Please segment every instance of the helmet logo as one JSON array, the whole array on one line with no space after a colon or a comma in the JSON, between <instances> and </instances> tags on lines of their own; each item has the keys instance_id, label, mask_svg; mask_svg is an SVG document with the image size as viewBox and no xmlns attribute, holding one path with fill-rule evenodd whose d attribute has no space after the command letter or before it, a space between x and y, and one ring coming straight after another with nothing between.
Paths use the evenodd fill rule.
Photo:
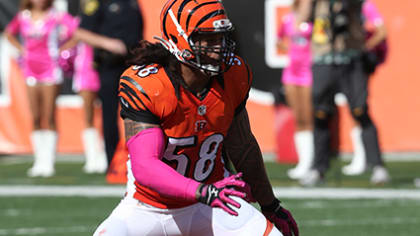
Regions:
<instances>
[{"instance_id":1,"label":"helmet logo","mask_svg":"<svg viewBox=\"0 0 420 236\"><path fill-rule=\"evenodd\" d=\"M229 19L220 19L222 20L217 20L213 22L213 24L214 28L218 29L223 28L221 29L231 28L232 26L232 24Z\"/></svg>"}]
</instances>

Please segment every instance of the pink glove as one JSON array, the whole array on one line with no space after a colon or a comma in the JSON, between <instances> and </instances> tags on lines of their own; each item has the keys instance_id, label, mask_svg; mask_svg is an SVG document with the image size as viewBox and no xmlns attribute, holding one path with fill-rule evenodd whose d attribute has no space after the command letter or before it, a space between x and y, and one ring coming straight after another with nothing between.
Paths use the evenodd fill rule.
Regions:
<instances>
[{"instance_id":1,"label":"pink glove","mask_svg":"<svg viewBox=\"0 0 420 236\"><path fill-rule=\"evenodd\" d=\"M268 206L261 206L262 213L264 214L267 219L274 223L277 228L282 232L284 236L299 236L299 232L297 224L290 212L282 207L280 204L280 201L276 199L273 203Z\"/></svg>"},{"instance_id":2,"label":"pink glove","mask_svg":"<svg viewBox=\"0 0 420 236\"><path fill-rule=\"evenodd\" d=\"M200 195L198 199L199 201L212 207L218 207L222 209L228 213L236 216L239 214L231 208L228 204L240 209L241 205L240 204L228 196L235 196L243 198L247 195L242 192L234 190L232 187L245 187L245 183L240 179L243 173L238 173L238 174L230 176L214 183L214 184L201 185L198 190Z\"/></svg>"}]
</instances>

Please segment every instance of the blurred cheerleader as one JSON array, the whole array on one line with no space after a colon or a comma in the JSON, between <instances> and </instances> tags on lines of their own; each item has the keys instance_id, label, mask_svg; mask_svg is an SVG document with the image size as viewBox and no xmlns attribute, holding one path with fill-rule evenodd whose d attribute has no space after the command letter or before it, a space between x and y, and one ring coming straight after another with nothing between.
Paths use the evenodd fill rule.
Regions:
<instances>
[{"instance_id":1,"label":"blurred cheerleader","mask_svg":"<svg viewBox=\"0 0 420 236\"><path fill-rule=\"evenodd\" d=\"M21 9L9 24L6 29L5 34L8 39L20 52L22 59L21 65L26 82L29 95L29 100L33 121L33 131L31 135L31 139L34 152L34 164L28 171L28 176L33 177L39 176L46 177L52 176L55 172L54 167L57 139L55 115L56 105L56 99L63 80L62 73L58 63L59 53L59 44L75 30L74 18L67 13L59 12L53 8L53 0L23 0L21 3ZM19 34L21 40L17 39Z\"/></svg>"},{"instance_id":2,"label":"blurred cheerleader","mask_svg":"<svg viewBox=\"0 0 420 236\"><path fill-rule=\"evenodd\" d=\"M290 61L289 65L283 70L282 80L285 90L286 99L287 103L292 110L294 114L296 122L296 131L294 136L295 144L299 160L296 167L288 171L288 176L293 179L298 179L305 175L310 169L312 165L314 149L313 145L311 91L312 82L311 59L311 39L312 26L309 22L304 22L297 12L300 4L300 0L295 0L292 6L292 11L283 18L278 35L278 41L277 45L280 50L287 50Z\"/></svg>"}]
</instances>

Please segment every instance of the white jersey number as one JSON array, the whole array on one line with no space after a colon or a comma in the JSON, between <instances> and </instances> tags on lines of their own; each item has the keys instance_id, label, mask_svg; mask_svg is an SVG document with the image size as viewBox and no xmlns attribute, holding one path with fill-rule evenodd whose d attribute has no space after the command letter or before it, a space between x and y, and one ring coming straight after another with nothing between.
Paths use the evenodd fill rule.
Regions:
<instances>
[{"instance_id":1,"label":"white jersey number","mask_svg":"<svg viewBox=\"0 0 420 236\"><path fill-rule=\"evenodd\" d=\"M215 162L214 161L217 155L217 151L219 147L223 140L223 135L219 134L214 134L205 139L201 145L199 153L199 159L196 164L194 168L194 179L198 181L202 181L206 179L211 173L213 171ZM186 148L191 147L196 145L195 137L189 137L185 138L169 138L168 145L164 155L164 159L171 161L177 161L177 167L176 171L185 177L188 168L190 164L190 159L187 155L183 154L177 155L176 152L177 148Z\"/></svg>"},{"instance_id":2,"label":"white jersey number","mask_svg":"<svg viewBox=\"0 0 420 236\"><path fill-rule=\"evenodd\" d=\"M139 66L135 66L134 65L133 70L139 70L137 74L138 76L143 78L149 76L150 74L154 74L158 73L158 71L159 69L155 67L149 67Z\"/></svg>"}]
</instances>

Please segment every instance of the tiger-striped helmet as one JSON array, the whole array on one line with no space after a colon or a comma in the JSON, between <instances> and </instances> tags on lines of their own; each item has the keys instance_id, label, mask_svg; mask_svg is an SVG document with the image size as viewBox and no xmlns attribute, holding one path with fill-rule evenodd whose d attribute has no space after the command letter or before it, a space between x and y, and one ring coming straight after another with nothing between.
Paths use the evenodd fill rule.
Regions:
<instances>
[{"instance_id":1,"label":"tiger-striped helmet","mask_svg":"<svg viewBox=\"0 0 420 236\"><path fill-rule=\"evenodd\" d=\"M235 43L230 39L229 34L234 29L232 24L228 18L224 7L221 0L168 0L162 10L160 18L161 22L161 34L162 38L158 38L164 46L180 61L211 74L216 74L224 72L229 68L235 47ZM197 41L210 34L221 34L219 43L212 45L204 45ZM211 63L206 58L206 53L215 53L219 54L218 60Z\"/></svg>"}]
</instances>

